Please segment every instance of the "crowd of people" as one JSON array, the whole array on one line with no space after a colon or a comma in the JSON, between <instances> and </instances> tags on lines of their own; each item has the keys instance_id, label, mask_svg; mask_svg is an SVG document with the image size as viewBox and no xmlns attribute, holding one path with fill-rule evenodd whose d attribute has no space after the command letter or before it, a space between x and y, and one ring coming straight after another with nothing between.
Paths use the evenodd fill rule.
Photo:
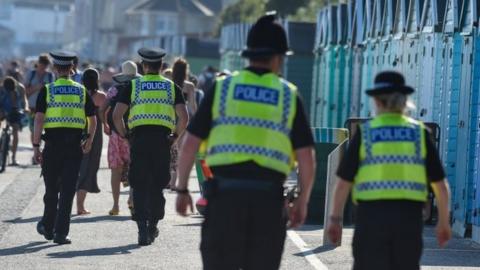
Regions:
<instances>
[{"instance_id":1,"label":"crowd of people","mask_svg":"<svg viewBox=\"0 0 480 270\"><path fill-rule=\"evenodd\" d=\"M140 62L126 61L118 68L108 65L97 65L84 62L79 68L79 58L75 57L73 71L70 77L73 81L84 85L94 104L96 116L98 120L91 151L83 156L78 177L76 197L77 215L91 214L85 205L85 200L88 193L100 193L97 181L97 173L100 165L103 142L103 132L108 138L108 166L111 170L111 186L113 198L112 208L108 211L108 215L118 215L120 211L119 201L121 186L128 187L128 174L130 155L128 141L118 135L113 122L113 110L117 102L120 85L139 77L143 75L143 69ZM51 59L47 54L41 54L35 62L29 63L23 60L15 60L0 62L0 119L3 123L8 123L12 131L12 139L8 166L28 165L17 161L16 154L19 142L19 132L28 127L30 134L30 141L23 144L33 144L34 118L36 112L37 100L41 89L47 85L55 82L57 76L53 71ZM162 74L173 81L181 88L187 105L187 110L190 117L194 115L204 95L203 89L211 88L217 74L217 70L209 65L198 77L190 73L188 60L177 58L171 65L165 61L162 65ZM172 160L170 165L171 179L167 187L174 191L177 176L176 172L179 146L176 144L171 147ZM127 202L129 210L133 210L133 201L130 195ZM32 165L39 165L33 155L31 161ZM127 113L124 120L128 119Z\"/></svg>"}]
</instances>

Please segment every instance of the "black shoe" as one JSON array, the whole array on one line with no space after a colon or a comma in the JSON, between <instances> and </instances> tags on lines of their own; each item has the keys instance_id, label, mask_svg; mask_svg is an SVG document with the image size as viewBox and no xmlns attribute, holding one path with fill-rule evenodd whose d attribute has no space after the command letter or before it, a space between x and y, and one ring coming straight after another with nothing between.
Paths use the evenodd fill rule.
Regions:
<instances>
[{"instance_id":1,"label":"black shoe","mask_svg":"<svg viewBox=\"0 0 480 270\"><path fill-rule=\"evenodd\" d=\"M141 246L147 246L151 244L152 242L152 241L148 232L147 224L144 220L144 222L137 222L138 230L139 230L138 235L138 244Z\"/></svg>"},{"instance_id":2,"label":"black shoe","mask_svg":"<svg viewBox=\"0 0 480 270\"><path fill-rule=\"evenodd\" d=\"M148 229L148 233L150 238L152 242L152 244L159 235L159 231L157 227L155 226L149 226Z\"/></svg>"},{"instance_id":3,"label":"black shoe","mask_svg":"<svg viewBox=\"0 0 480 270\"><path fill-rule=\"evenodd\" d=\"M54 237L53 232L47 232L43 223L42 222L38 222L36 227L37 231L40 235L43 235L46 240L52 240Z\"/></svg>"},{"instance_id":4,"label":"black shoe","mask_svg":"<svg viewBox=\"0 0 480 270\"><path fill-rule=\"evenodd\" d=\"M53 238L53 242L58 244L60 245L71 244L71 240L67 236L59 235L55 235L54 240Z\"/></svg>"}]
</instances>

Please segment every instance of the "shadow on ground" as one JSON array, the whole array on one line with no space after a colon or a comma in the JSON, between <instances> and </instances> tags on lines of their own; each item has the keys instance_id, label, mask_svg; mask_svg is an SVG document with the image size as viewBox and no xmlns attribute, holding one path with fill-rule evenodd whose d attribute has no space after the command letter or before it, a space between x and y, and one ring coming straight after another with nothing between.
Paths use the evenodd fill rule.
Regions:
<instances>
[{"instance_id":1,"label":"shadow on ground","mask_svg":"<svg viewBox=\"0 0 480 270\"><path fill-rule=\"evenodd\" d=\"M137 249L140 247L136 244L130 244L130 245L115 247L98 248L94 249L83 250L73 251L59 252L51 253L47 254L48 257L53 258L70 258L79 257L100 256L123 255L131 253L131 250Z\"/></svg>"},{"instance_id":2,"label":"shadow on ground","mask_svg":"<svg viewBox=\"0 0 480 270\"><path fill-rule=\"evenodd\" d=\"M30 253L34 253L40 251L44 249L50 248L59 245L53 244L43 245L49 243L48 241L37 241L35 242L30 242L30 243L14 247L0 249L0 257L2 256L21 255Z\"/></svg>"}]
</instances>

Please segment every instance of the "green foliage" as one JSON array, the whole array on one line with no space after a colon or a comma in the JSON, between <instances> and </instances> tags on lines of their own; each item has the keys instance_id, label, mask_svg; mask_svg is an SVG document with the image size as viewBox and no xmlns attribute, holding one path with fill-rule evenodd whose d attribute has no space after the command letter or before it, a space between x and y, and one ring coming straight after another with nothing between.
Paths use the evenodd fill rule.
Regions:
<instances>
[{"instance_id":1,"label":"green foliage","mask_svg":"<svg viewBox=\"0 0 480 270\"><path fill-rule=\"evenodd\" d=\"M310 0L308 4L303 6L298 9L296 13L288 17L289 20L294 21L311 22L315 22L318 11L320 9L326 5L327 5L328 1L329 0ZM330 1L331 3L337 1Z\"/></svg>"},{"instance_id":2,"label":"green foliage","mask_svg":"<svg viewBox=\"0 0 480 270\"><path fill-rule=\"evenodd\" d=\"M265 13L265 8L266 0L241 0L226 8L220 15L220 22L219 22L221 26L230 24L243 22L252 23L256 21L256 19Z\"/></svg>"}]
</instances>

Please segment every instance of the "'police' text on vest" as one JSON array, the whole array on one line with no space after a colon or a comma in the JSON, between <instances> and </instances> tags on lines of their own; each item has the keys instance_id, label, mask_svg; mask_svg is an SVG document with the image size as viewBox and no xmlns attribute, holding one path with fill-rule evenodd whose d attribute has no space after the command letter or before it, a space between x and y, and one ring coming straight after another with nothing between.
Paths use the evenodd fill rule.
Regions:
<instances>
[{"instance_id":1,"label":"'police' text on vest","mask_svg":"<svg viewBox=\"0 0 480 270\"><path fill-rule=\"evenodd\" d=\"M375 128L371 130L370 135L371 140L373 143L378 142L393 141L391 142L398 141L415 141L416 139L415 133L416 133L415 129L411 128L403 127L383 127L381 128Z\"/></svg>"},{"instance_id":2,"label":"'police' text on vest","mask_svg":"<svg viewBox=\"0 0 480 270\"><path fill-rule=\"evenodd\" d=\"M51 93L53 93L55 95L81 95L81 90L79 87L71 86L54 86L52 90L51 88Z\"/></svg>"},{"instance_id":3,"label":"'police' text on vest","mask_svg":"<svg viewBox=\"0 0 480 270\"><path fill-rule=\"evenodd\" d=\"M239 84L235 86L234 93L234 99L238 100L254 102L275 105L277 105L279 101L279 91L274 89L250 85Z\"/></svg>"},{"instance_id":4,"label":"'police' text on vest","mask_svg":"<svg viewBox=\"0 0 480 270\"><path fill-rule=\"evenodd\" d=\"M156 91L169 90L171 84L168 82L154 81L151 81L147 82L142 82L141 85L141 90L144 91Z\"/></svg>"}]
</instances>

